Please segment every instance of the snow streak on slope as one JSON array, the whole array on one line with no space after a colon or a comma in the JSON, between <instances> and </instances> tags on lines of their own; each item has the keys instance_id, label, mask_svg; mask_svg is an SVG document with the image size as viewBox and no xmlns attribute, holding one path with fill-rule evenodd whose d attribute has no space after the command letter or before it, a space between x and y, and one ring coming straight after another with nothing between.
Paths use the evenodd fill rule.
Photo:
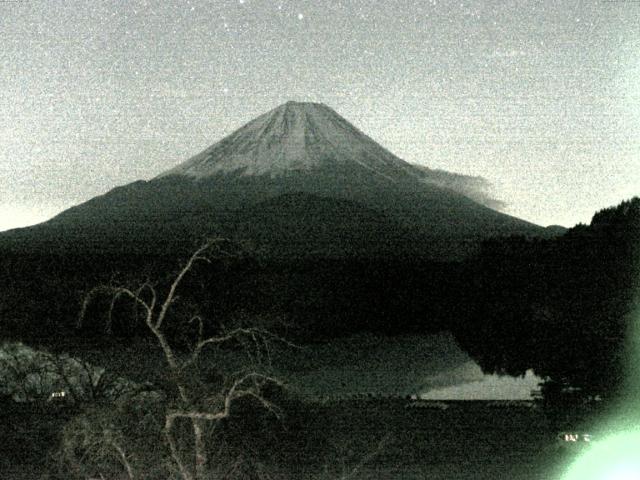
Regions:
<instances>
[{"instance_id":1,"label":"snow streak on slope","mask_svg":"<svg viewBox=\"0 0 640 480\"><path fill-rule=\"evenodd\" d=\"M307 172L320 169L334 170L338 167L362 169L393 183L420 182L455 191L491 208L499 206L486 192L489 184L481 178L455 174L411 164L399 158L378 144L326 105L315 103L288 102L255 119L225 138L183 163L159 176L179 175L197 179L211 177L221 174L237 173L246 176L267 176L273 178L292 172Z\"/></svg>"},{"instance_id":2,"label":"snow streak on slope","mask_svg":"<svg viewBox=\"0 0 640 480\"><path fill-rule=\"evenodd\" d=\"M241 171L244 175L269 175L273 177L290 170L299 171L331 166L333 164L356 164L380 175L407 177L415 174L414 167L395 156L361 132L330 108L322 104L289 102L261 116L184 163L162 174L161 176L176 174L200 178L223 172Z\"/></svg>"}]
</instances>

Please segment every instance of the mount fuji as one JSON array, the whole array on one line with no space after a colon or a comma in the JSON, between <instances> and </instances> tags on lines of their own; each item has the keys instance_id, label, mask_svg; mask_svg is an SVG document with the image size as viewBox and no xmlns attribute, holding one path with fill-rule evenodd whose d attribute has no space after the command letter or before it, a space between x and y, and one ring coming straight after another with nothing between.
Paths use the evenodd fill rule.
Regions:
<instances>
[{"instance_id":1,"label":"mount fuji","mask_svg":"<svg viewBox=\"0 0 640 480\"><path fill-rule=\"evenodd\" d=\"M215 233L246 241L272 257L325 256L421 256L437 258L463 255L469 245L482 238L514 234L545 235L543 228L492 209L495 204L478 187L484 180L409 164L382 147L330 108L318 103L287 102L253 120L197 155L148 181L138 181L118 188L65 211L47 222L33 227L7 232L0 239L44 243L51 248L117 251L170 252L193 244L194 239Z\"/></svg>"}]
</instances>

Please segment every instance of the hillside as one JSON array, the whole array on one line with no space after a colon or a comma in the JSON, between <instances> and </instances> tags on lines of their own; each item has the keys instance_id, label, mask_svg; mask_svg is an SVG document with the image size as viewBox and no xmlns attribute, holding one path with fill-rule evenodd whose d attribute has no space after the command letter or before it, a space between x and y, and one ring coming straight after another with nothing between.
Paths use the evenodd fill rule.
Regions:
<instances>
[{"instance_id":1,"label":"hillside","mask_svg":"<svg viewBox=\"0 0 640 480\"><path fill-rule=\"evenodd\" d=\"M303 243L305 252L343 256L421 256L431 258L460 257L469 252L466 244L488 237L518 234L547 236L543 228L483 206L496 202L482 193L483 180L411 165L379 145L331 109L321 104L289 102L259 117L194 157L148 181L140 181L119 187L68 210L41 225L0 234L0 245L11 245L15 248L108 252L170 253L192 246L195 239L215 233L247 242L274 256L297 256ZM270 236L277 231L288 232L289 238Z\"/></svg>"}]
</instances>

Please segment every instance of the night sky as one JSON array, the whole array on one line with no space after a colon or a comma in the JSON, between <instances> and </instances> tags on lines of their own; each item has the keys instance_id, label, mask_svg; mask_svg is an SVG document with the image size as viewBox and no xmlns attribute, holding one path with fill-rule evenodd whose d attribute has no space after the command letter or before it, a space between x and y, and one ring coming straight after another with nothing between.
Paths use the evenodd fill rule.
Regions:
<instances>
[{"instance_id":1,"label":"night sky","mask_svg":"<svg viewBox=\"0 0 640 480\"><path fill-rule=\"evenodd\" d=\"M594 211L640 193L640 2L634 0L586 1L425 1L276 1L248 0L200 2L133 1L0 0L0 230L41 221L65 208L135 180L148 179L194 155L252 119L288 100L324 102L401 158L435 168L485 177L494 184L496 195L508 204L506 212L543 225L588 222Z\"/></svg>"}]
</instances>

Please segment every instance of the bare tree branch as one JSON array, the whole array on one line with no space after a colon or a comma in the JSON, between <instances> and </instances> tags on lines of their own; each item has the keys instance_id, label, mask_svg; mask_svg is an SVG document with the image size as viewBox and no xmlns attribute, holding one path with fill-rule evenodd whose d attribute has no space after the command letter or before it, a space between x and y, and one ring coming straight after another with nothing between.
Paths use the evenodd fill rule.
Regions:
<instances>
[{"instance_id":1,"label":"bare tree branch","mask_svg":"<svg viewBox=\"0 0 640 480\"><path fill-rule=\"evenodd\" d=\"M118 458L122 464L126 469L129 480L135 480L135 475L131 463L130 463L124 450L114 439L109 439L109 443L114 449L118 453Z\"/></svg>"},{"instance_id":2,"label":"bare tree branch","mask_svg":"<svg viewBox=\"0 0 640 480\"><path fill-rule=\"evenodd\" d=\"M172 430L174 422L177 417L173 416L167 415L165 421L164 431L170 450L171 456L178 468L183 480L193 480L193 476L186 466L183 461L172 433Z\"/></svg>"},{"instance_id":3,"label":"bare tree branch","mask_svg":"<svg viewBox=\"0 0 640 480\"><path fill-rule=\"evenodd\" d=\"M278 417L280 413L276 406L263 395L262 390L266 384L282 385L279 379L256 372L247 373L236 379L225 389L204 402L188 381L188 368L196 364L204 348L211 345L218 346L231 341L250 342L252 348L246 349L253 360L262 361L264 353L270 359L269 341L277 341L295 348L299 347L262 328L242 327L228 330L220 322L221 334L205 337L204 319L198 315L193 316L188 323L197 323L197 339L190 355L185 360L177 356L169 342L163 328L170 310L178 298L177 292L185 277L198 262L212 263L207 252L216 246L215 254L219 257L231 257L231 253L222 248L223 239L213 239L207 241L196 250L171 281L166 295L160 298L155 286L147 279L135 290L120 286L100 286L91 290L84 299L77 326L81 327L89 305L98 294L104 293L112 295L109 307L107 326L107 332L111 332L113 311L118 300L122 297L130 298L136 307L141 307L144 313L144 321L160 346L168 366L171 381L178 393L178 404L173 408L166 408L163 432L169 448L169 453L183 480L204 480L207 470L207 453L205 433L205 423L212 422L216 425L223 419L230 416L233 403L242 398L252 398ZM187 419L191 424L194 437L194 462L190 467L183 457L173 431L178 419ZM112 442L131 480L134 474L130 464L120 444ZM256 353L255 359L250 353L253 347Z\"/></svg>"},{"instance_id":4,"label":"bare tree branch","mask_svg":"<svg viewBox=\"0 0 640 480\"><path fill-rule=\"evenodd\" d=\"M350 472L342 474L339 478L339 480L348 480L354 478L357 473L367 464L372 461L375 457L379 455L382 451L389 439L389 435L385 435L379 442L376 449L371 451L360 460L356 465L351 468Z\"/></svg>"},{"instance_id":5,"label":"bare tree branch","mask_svg":"<svg viewBox=\"0 0 640 480\"><path fill-rule=\"evenodd\" d=\"M111 301L109 311L108 328L110 331L111 325L112 311L118 298L124 294L138 304L142 306L146 313L146 321L149 322L153 314L152 308L139 295L124 287L117 287L106 285L104 285L92 288L85 297L76 325L76 328L81 328L85 318L88 307L98 294L110 294L113 296Z\"/></svg>"},{"instance_id":6,"label":"bare tree branch","mask_svg":"<svg viewBox=\"0 0 640 480\"><path fill-rule=\"evenodd\" d=\"M210 263L210 260L201 254L212 247L214 241L210 240L205 243L194 252L185 265L180 271L172 283L168 293L161 307L161 309L154 326L157 330L160 328L166 316L168 310L170 306L174 301L175 294L176 290L182 281L184 277L191 269L197 261L205 261Z\"/></svg>"}]
</instances>

